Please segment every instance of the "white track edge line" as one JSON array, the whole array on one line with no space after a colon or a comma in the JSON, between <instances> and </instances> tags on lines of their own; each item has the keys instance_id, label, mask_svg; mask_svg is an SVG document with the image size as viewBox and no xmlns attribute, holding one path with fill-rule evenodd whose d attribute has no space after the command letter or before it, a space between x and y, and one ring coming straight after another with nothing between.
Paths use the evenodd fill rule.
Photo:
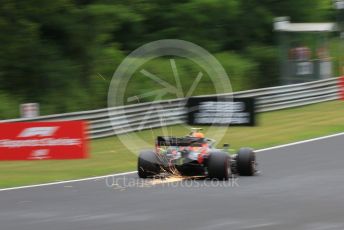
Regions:
<instances>
[{"instance_id":1,"label":"white track edge line","mask_svg":"<svg viewBox=\"0 0 344 230\"><path fill-rule=\"evenodd\" d=\"M330 138L339 136L344 135L344 132L340 132L342 133L338 133L325 136L314 138L306 140L299 141L285 144L275 146L262 149L256 150L254 151L256 152L260 152L272 150L282 148L305 143L312 142L316 141Z\"/></svg>"},{"instance_id":2,"label":"white track edge line","mask_svg":"<svg viewBox=\"0 0 344 230\"><path fill-rule=\"evenodd\" d=\"M30 188L40 187L54 185L70 183L77 182L93 180L106 178L110 176L120 176L133 174L138 172L136 171L132 171L130 172L121 173L115 174L111 174L102 176L92 177L80 179L70 180L55 182L47 183L32 185L23 186L0 189L0 193L2 191L16 190ZM310 139L291 143L276 146L257 150L254 151L256 152L260 152L272 150L291 146L310 142L326 139L339 136L344 135L344 132L340 133L319 137Z\"/></svg>"},{"instance_id":3,"label":"white track edge line","mask_svg":"<svg viewBox=\"0 0 344 230\"><path fill-rule=\"evenodd\" d=\"M0 192L3 191L15 190L22 189L30 188L47 186L54 185L70 183L77 182L93 180L101 179L106 178L112 176L120 176L133 174L137 172L138 171L132 171L130 172L120 173L116 174L112 174L100 176L92 177L87 178L70 180L54 182L40 184L23 186L0 189Z\"/></svg>"}]
</instances>

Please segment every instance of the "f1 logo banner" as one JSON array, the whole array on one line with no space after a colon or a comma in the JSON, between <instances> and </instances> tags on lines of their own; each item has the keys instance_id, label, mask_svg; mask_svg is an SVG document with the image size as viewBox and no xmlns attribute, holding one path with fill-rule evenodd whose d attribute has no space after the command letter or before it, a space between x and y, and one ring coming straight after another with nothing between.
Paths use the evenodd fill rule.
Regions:
<instances>
[{"instance_id":1,"label":"f1 logo banner","mask_svg":"<svg viewBox=\"0 0 344 230\"><path fill-rule=\"evenodd\" d=\"M339 89L339 93L341 101L342 100L344 100L344 76L341 76L338 81Z\"/></svg>"},{"instance_id":2,"label":"f1 logo banner","mask_svg":"<svg viewBox=\"0 0 344 230\"><path fill-rule=\"evenodd\" d=\"M0 123L0 160L21 160L66 159L73 159L86 158L88 155L88 143L86 133L86 122L82 121L63 121L59 122L29 122L7 123Z\"/></svg>"},{"instance_id":3,"label":"f1 logo banner","mask_svg":"<svg viewBox=\"0 0 344 230\"><path fill-rule=\"evenodd\" d=\"M189 98L187 103L188 111L188 123L191 125L220 125L243 126L253 126L256 124L255 107L255 98L235 98L231 101L221 98L213 96L215 97L195 97Z\"/></svg>"}]
</instances>

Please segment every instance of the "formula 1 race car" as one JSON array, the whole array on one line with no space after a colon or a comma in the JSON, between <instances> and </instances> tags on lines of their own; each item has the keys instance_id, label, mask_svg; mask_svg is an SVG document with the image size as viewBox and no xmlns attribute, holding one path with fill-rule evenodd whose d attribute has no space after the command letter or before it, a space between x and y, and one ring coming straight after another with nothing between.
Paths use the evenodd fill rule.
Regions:
<instances>
[{"instance_id":1,"label":"formula 1 race car","mask_svg":"<svg viewBox=\"0 0 344 230\"><path fill-rule=\"evenodd\" d=\"M257 171L257 167L255 152L250 148L241 148L235 155L229 155L229 145L225 144L222 149L215 148L215 141L204 137L203 133L200 132L200 129L194 129L189 135L182 137L160 136L157 137L155 145L155 150L149 150L141 151L138 161L138 174L140 178L154 177L160 174L165 173L183 176L200 176L212 179L226 180L234 174L249 176L255 175Z\"/></svg>"}]
</instances>

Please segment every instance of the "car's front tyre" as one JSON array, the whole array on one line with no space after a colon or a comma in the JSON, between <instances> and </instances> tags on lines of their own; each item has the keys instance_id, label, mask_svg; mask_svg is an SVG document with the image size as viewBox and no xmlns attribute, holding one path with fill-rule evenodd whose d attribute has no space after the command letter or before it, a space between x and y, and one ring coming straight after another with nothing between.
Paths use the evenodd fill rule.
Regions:
<instances>
[{"instance_id":1,"label":"car's front tyre","mask_svg":"<svg viewBox=\"0 0 344 230\"><path fill-rule=\"evenodd\" d=\"M247 176L251 176L255 175L256 171L256 157L254 152L253 149L249 148L242 148L238 151L237 156L237 168L239 175Z\"/></svg>"}]
</instances>

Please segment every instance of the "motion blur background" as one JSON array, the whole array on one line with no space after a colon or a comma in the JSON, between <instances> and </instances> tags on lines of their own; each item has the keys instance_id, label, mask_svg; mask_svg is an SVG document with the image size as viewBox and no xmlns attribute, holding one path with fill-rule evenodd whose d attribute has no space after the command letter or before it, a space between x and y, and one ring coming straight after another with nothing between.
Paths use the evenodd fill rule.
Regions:
<instances>
[{"instance_id":1,"label":"motion blur background","mask_svg":"<svg viewBox=\"0 0 344 230\"><path fill-rule=\"evenodd\" d=\"M2 0L0 4L0 119L5 119L19 117L19 107L20 103L35 102L40 103L41 115L94 109L106 107L108 86L114 71L126 55L141 45L155 40L171 38L187 40L203 47L215 55L230 74L234 91L272 86L279 84L278 50L273 25L274 18L280 16L289 16L293 22L336 21L336 12L330 0L290 0L286 1L264 0L257 1L247 0L149 0L57 0L53 1L41 0ZM162 60L156 60L149 66L149 70L160 76L172 74ZM180 62L180 76L194 75L198 72L191 63ZM334 34L329 38L331 50L338 50L338 34ZM213 93L211 88L201 86L200 94ZM333 52L335 74L337 75L336 52ZM129 90L138 91L142 87L134 84Z\"/></svg>"}]
</instances>

